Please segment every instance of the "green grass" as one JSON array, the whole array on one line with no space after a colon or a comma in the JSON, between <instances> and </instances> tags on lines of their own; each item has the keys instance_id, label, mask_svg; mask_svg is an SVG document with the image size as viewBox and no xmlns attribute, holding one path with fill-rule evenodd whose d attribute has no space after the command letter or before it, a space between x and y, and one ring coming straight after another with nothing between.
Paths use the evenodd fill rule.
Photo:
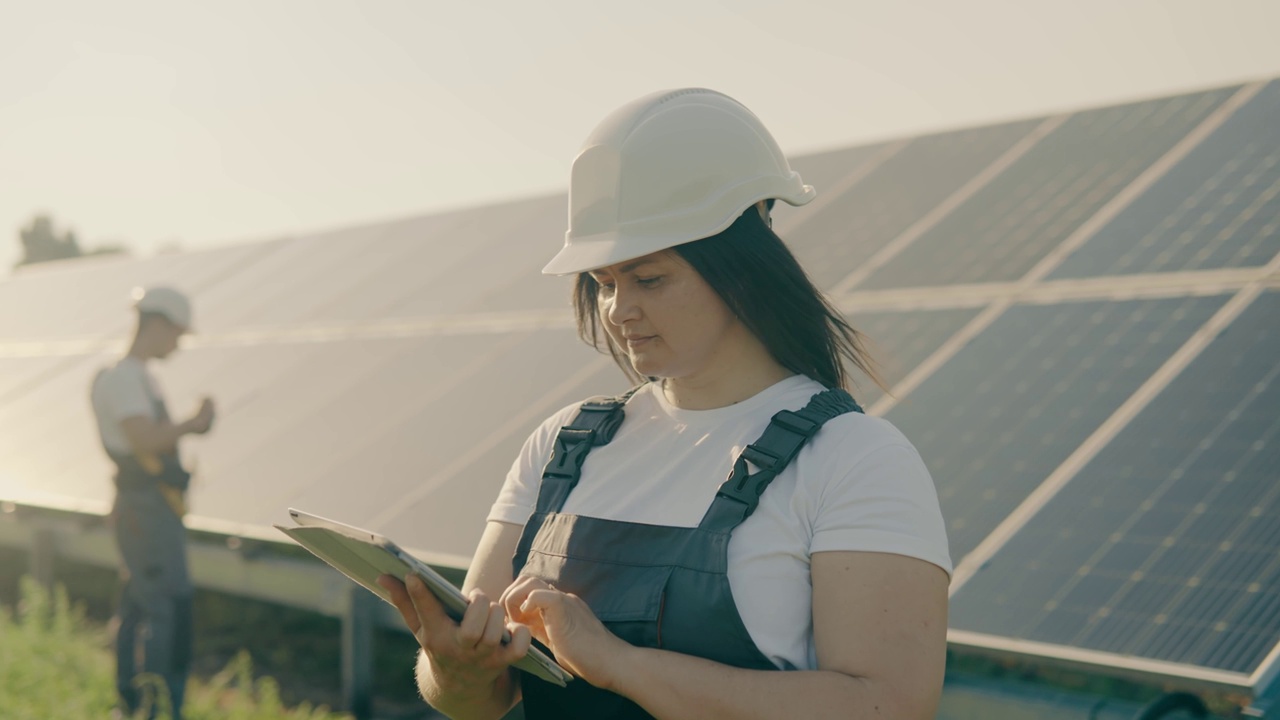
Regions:
<instances>
[{"instance_id":1,"label":"green grass","mask_svg":"<svg viewBox=\"0 0 1280 720\"><path fill-rule=\"evenodd\" d=\"M114 667L106 630L87 621L81 608L72 606L62 587L50 594L30 578L23 578L17 612L11 613L0 605L0 705L6 720L103 720L115 706ZM248 654L241 653L209 681L191 681L184 716L187 720L350 720L350 716L305 703L287 709L281 701L278 684L270 677L254 678ZM157 678L142 678L142 685L166 711L167 696Z\"/></svg>"}]
</instances>

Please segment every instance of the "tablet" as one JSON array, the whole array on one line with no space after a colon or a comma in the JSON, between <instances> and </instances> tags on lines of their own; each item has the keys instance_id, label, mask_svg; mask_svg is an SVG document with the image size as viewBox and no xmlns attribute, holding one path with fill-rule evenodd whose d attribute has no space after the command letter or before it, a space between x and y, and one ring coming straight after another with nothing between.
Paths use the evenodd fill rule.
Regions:
<instances>
[{"instance_id":1,"label":"tablet","mask_svg":"<svg viewBox=\"0 0 1280 720\"><path fill-rule=\"evenodd\" d=\"M297 527L274 526L321 559L389 603L391 599L388 591L377 584L376 579L383 574L393 575L403 582L410 572L417 574L428 588L441 602L448 614L456 621L461 619L469 601L460 590L425 563L405 551L388 539L372 532L290 508L289 512ZM574 677L543 652L531 646L528 653L512 666L563 687ZM509 640L509 635L504 635L504 643Z\"/></svg>"}]
</instances>

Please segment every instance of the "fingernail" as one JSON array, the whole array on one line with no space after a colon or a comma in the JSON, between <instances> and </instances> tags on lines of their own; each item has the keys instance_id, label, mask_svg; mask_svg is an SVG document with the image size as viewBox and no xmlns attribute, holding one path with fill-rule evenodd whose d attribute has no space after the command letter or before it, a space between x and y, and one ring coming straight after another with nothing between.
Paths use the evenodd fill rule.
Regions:
<instances>
[{"instance_id":1,"label":"fingernail","mask_svg":"<svg viewBox=\"0 0 1280 720\"><path fill-rule=\"evenodd\" d=\"M411 573L407 575L406 584L407 586L416 587L414 588L421 586L421 582L416 574Z\"/></svg>"}]
</instances>

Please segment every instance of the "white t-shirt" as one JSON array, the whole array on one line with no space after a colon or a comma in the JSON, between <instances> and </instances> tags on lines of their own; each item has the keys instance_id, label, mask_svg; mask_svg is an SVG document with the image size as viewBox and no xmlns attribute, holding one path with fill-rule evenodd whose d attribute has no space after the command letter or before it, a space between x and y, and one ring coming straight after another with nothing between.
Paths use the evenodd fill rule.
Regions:
<instances>
[{"instance_id":1,"label":"white t-shirt","mask_svg":"<svg viewBox=\"0 0 1280 720\"><path fill-rule=\"evenodd\" d=\"M128 455L133 451L120 425L121 421L128 418L141 416L156 419L153 398L161 398L159 387L144 361L131 356L125 356L114 365L101 369L93 381L91 391L91 400L102 442L110 452Z\"/></svg>"},{"instance_id":2,"label":"white t-shirt","mask_svg":"<svg viewBox=\"0 0 1280 720\"><path fill-rule=\"evenodd\" d=\"M884 420L851 412L828 421L766 490L756 511L733 532L728 549L728 579L742 620L759 649L780 668L817 669L812 632L812 592L809 566L811 553L826 551L870 551L899 554L924 560L952 572L947 540L933 482L917 451L897 429ZM624 521L680 527L697 527L742 448L758 439L776 411L801 409L823 386L805 376L793 376L736 405L696 411L673 407L654 383L644 387L628 401L625 419L611 443L590 450L580 480L565 502L563 513ZM571 422L579 405L574 403L547 419L528 439L510 471L487 520L524 525L534 510L542 473L559 428Z\"/></svg>"}]
</instances>

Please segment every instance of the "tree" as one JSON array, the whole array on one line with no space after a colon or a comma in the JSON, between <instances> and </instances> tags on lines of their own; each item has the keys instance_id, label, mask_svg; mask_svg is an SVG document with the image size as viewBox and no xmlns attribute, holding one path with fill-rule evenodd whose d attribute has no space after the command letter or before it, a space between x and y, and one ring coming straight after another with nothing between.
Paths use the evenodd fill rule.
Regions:
<instances>
[{"instance_id":1,"label":"tree","mask_svg":"<svg viewBox=\"0 0 1280 720\"><path fill-rule=\"evenodd\" d=\"M68 229L60 237L56 231L52 219L46 215L37 215L26 228L20 229L19 234L24 251L24 256L15 266L19 266L86 255L95 255L129 252L123 245L110 245L92 249L87 252L82 250L74 231Z\"/></svg>"}]
</instances>

